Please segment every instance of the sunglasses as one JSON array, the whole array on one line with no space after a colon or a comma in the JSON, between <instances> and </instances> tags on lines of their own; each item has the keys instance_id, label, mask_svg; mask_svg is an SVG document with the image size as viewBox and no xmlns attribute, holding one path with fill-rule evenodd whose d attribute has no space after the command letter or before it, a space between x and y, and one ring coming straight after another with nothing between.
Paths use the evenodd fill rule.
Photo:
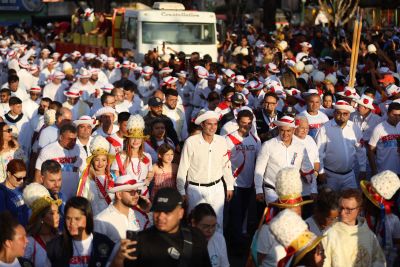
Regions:
<instances>
[{"instance_id":1,"label":"sunglasses","mask_svg":"<svg viewBox=\"0 0 400 267\"><path fill-rule=\"evenodd\" d=\"M26 179L28 177L18 177L14 175L16 174L12 174L12 176L17 180L15 181L19 182Z\"/></svg>"},{"instance_id":2,"label":"sunglasses","mask_svg":"<svg viewBox=\"0 0 400 267\"><path fill-rule=\"evenodd\" d=\"M11 133L12 131L12 129L10 128L2 131L5 132Z\"/></svg>"}]
</instances>

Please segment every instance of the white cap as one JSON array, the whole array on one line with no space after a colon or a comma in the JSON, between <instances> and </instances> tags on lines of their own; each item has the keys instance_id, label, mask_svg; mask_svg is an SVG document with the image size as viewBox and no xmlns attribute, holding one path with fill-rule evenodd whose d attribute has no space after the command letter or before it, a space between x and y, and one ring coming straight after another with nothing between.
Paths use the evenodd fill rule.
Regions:
<instances>
[{"instance_id":1,"label":"white cap","mask_svg":"<svg viewBox=\"0 0 400 267\"><path fill-rule=\"evenodd\" d=\"M335 110L345 110L350 112L350 113L354 112L354 108L347 102L343 100L340 100L338 101L333 105Z\"/></svg>"},{"instance_id":2,"label":"white cap","mask_svg":"<svg viewBox=\"0 0 400 267\"><path fill-rule=\"evenodd\" d=\"M197 117L195 121L196 126L197 125L199 125L204 121L210 119L215 119L219 120L220 116L219 114L214 111L207 111Z\"/></svg>"}]
</instances>

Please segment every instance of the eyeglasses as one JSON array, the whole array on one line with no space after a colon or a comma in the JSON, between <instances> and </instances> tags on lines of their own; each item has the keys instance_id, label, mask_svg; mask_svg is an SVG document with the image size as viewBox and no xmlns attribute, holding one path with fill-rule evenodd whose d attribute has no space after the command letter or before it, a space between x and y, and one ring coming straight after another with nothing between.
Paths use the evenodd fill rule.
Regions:
<instances>
[{"instance_id":1,"label":"eyeglasses","mask_svg":"<svg viewBox=\"0 0 400 267\"><path fill-rule=\"evenodd\" d=\"M28 177L18 177L14 174L11 175L17 180L15 181L19 182L26 179Z\"/></svg>"},{"instance_id":2,"label":"eyeglasses","mask_svg":"<svg viewBox=\"0 0 400 267\"><path fill-rule=\"evenodd\" d=\"M350 214L354 211L358 209L360 207L356 206L358 207L352 208L339 207L339 210L340 212L345 211L346 214Z\"/></svg>"},{"instance_id":3,"label":"eyeglasses","mask_svg":"<svg viewBox=\"0 0 400 267\"><path fill-rule=\"evenodd\" d=\"M11 133L12 131L12 129L10 128L2 131L5 132Z\"/></svg>"},{"instance_id":4,"label":"eyeglasses","mask_svg":"<svg viewBox=\"0 0 400 267\"><path fill-rule=\"evenodd\" d=\"M132 190L128 192L132 195L137 195L135 194L141 195L142 191L138 189L139 190Z\"/></svg>"}]
</instances>

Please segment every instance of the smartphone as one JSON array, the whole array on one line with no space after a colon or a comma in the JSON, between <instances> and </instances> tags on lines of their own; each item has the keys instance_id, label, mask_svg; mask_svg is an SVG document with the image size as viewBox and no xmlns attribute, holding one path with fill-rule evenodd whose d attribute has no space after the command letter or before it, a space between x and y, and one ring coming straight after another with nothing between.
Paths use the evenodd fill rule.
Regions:
<instances>
[{"instance_id":1,"label":"smartphone","mask_svg":"<svg viewBox=\"0 0 400 267\"><path fill-rule=\"evenodd\" d=\"M129 240L133 241L137 241L138 239L138 232L129 230L127 230L126 233L126 238ZM136 256L136 252L136 251L129 254L130 256L134 257ZM133 246L129 246L129 248L135 247Z\"/></svg>"}]
</instances>

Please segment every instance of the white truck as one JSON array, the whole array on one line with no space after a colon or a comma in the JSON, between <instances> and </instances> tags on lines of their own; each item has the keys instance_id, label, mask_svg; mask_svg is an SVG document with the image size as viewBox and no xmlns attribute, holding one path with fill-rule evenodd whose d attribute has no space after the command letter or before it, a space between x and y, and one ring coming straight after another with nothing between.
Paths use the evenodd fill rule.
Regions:
<instances>
[{"instance_id":1,"label":"white truck","mask_svg":"<svg viewBox=\"0 0 400 267\"><path fill-rule=\"evenodd\" d=\"M135 59L140 62L143 61L144 55L150 50L156 49L161 53L164 45L167 54L173 51L177 52L182 51L188 56L193 52L199 52L201 57L207 54L211 56L213 60L217 60L217 46L216 15L212 12L206 12L186 10L182 4L170 2L155 2L152 8L140 10L125 8L123 18L123 25L121 25L121 47L135 50ZM167 50L168 47L173 50Z\"/></svg>"}]
</instances>

